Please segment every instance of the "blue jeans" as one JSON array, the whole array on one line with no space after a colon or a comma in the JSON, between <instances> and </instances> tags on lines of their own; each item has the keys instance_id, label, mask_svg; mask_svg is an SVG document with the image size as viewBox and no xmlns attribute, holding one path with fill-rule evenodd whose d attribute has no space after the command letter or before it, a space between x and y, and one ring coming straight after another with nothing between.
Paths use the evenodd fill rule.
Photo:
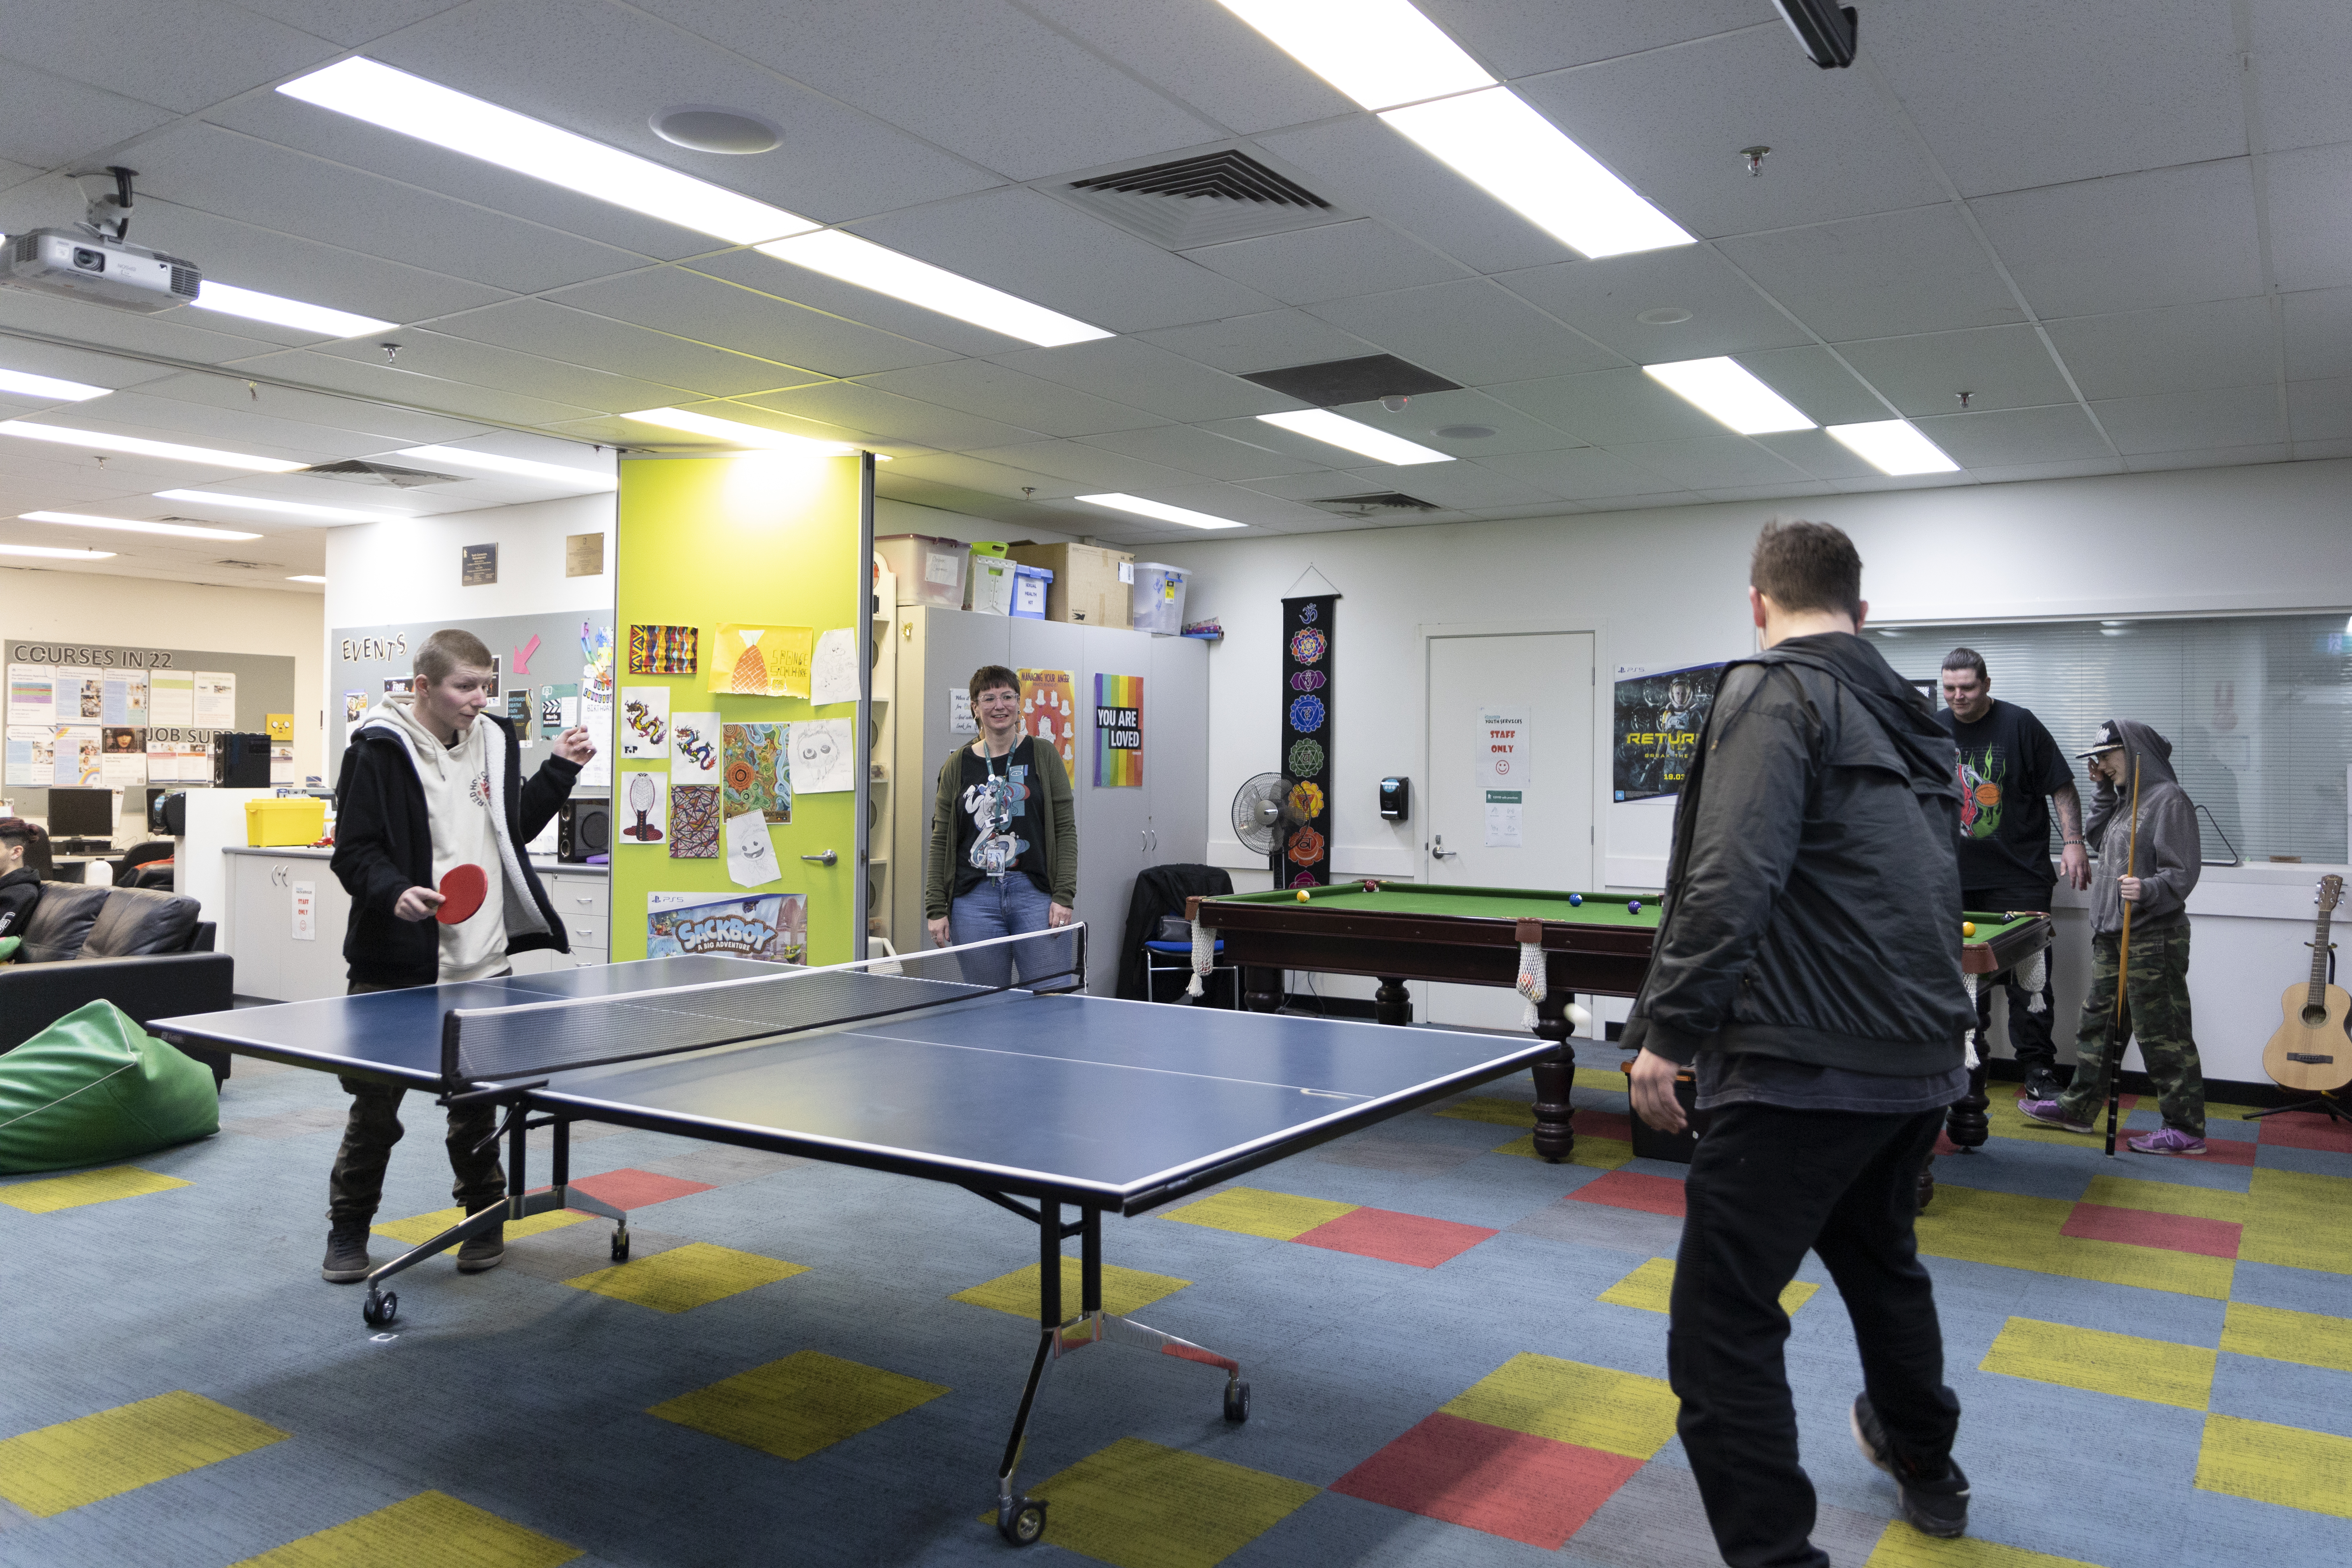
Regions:
<instances>
[{"instance_id":1,"label":"blue jeans","mask_svg":"<svg viewBox=\"0 0 2352 1568\"><path fill-rule=\"evenodd\" d=\"M956 945L1048 929L1051 899L1029 876L1018 871L985 880L950 903L950 941ZM1013 961L1009 946L964 956L960 960L966 981L992 988L1007 986Z\"/></svg>"}]
</instances>

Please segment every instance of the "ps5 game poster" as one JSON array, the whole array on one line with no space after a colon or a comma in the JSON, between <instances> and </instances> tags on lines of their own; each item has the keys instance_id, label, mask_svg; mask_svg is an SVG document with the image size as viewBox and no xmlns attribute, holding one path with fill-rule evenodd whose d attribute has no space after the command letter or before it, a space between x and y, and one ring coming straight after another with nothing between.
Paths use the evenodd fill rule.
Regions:
<instances>
[{"instance_id":1,"label":"ps5 game poster","mask_svg":"<svg viewBox=\"0 0 2352 1568\"><path fill-rule=\"evenodd\" d=\"M1615 801L1630 801L1679 794L1712 704L1723 663L1654 671L1620 667L1614 687L1612 789Z\"/></svg>"}]
</instances>

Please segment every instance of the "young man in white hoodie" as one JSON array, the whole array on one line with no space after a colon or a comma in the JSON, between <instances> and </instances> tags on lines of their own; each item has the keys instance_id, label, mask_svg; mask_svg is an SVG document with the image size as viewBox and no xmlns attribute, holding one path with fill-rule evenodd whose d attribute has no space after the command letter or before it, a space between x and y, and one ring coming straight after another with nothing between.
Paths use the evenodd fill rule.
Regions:
<instances>
[{"instance_id":1,"label":"young man in white hoodie","mask_svg":"<svg viewBox=\"0 0 2352 1568\"><path fill-rule=\"evenodd\" d=\"M411 693L386 696L353 729L339 780L334 871L353 902L344 949L352 994L484 978L509 972L512 952L547 947L568 952L562 925L530 863L524 846L553 818L594 748L585 728L569 728L531 779L520 780L520 742L506 721L487 712L495 686L492 655L478 637L455 629L437 631L421 646ZM346 1077L353 1104L331 1179L330 1239L321 1275L331 1282L353 1282L369 1273L368 1237L392 1147L404 1134L396 1113L405 1091L400 1086ZM506 1182L493 1139L495 1109L483 1105L450 1111L447 1148L455 1177L452 1195L469 1215L503 1200ZM440 883L451 868L480 866L488 886L480 908L462 922L439 924ZM467 1240L457 1254L461 1271L481 1271L503 1260L502 1227Z\"/></svg>"}]
</instances>

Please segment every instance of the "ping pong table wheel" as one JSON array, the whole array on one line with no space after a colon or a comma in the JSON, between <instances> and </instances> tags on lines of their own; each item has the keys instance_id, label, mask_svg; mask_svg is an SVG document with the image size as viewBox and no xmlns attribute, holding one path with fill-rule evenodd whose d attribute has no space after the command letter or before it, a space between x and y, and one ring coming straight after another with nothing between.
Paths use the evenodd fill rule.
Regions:
<instances>
[{"instance_id":1,"label":"ping pong table wheel","mask_svg":"<svg viewBox=\"0 0 2352 1568\"><path fill-rule=\"evenodd\" d=\"M1223 1416L1228 1422L1237 1424L1246 1422L1250 1410L1250 1385L1244 1381L1229 1382L1225 1389L1223 1400Z\"/></svg>"},{"instance_id":2,"label":"ping pong table wheel","mask_svg":"<svg viewBox=\"0 0 2352 1568\"><path fill-rule=\"evenodd\" d=\"M397 1316L397 1296L395 1292L378 1292L371 1288L363 1305L363 1320L370 1327L382 1328L390 1325Z\"/></svg>"},{"instance_id":3,"label":"ping pong table wheel","mask_svg":"<svg viewBox=\"0 0 2352 1568\"><path fill-rule=\"evenodd\" d=\"M1009 1543L1018 1546L1033 1544L1042 1538L1045 1531L1046 1504L1045 1500L1016 1496L999 1504L998 1523L999 1531Z\"/></svg>"},{"instance_id":4,"label":"ping pong table wheel","mask_svg":"<svg viewBox=\"0 0 2352 1568\"><path fill-rule=\"evenodd\" d=\"M611 1239L610 1256L614 1263L625 1262L630 1255L630 1238L626 1228L623 1227L614 1231Z\"/></svg>"}]
</instances>

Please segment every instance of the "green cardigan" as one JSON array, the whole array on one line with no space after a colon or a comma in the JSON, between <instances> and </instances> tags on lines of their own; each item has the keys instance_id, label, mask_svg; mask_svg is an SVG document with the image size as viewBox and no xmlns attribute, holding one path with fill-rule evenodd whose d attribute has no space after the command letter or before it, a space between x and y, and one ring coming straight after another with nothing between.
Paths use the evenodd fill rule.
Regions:
<instances>
[{"instance_id":1,"label":"green cardigan","mask_svg":"<svg viewBox=\"0 0 2352 1568\"><path fill-rule=\"evenodd\" d=\"M1034 772L1043 809L1035 813L1042 857L1050 873L1052 901L1066 907L1075 908L1077 851L1073 791L1060 755L1050 744L1034 746ZM954 814L960 806L961 758L969 745L950 753L938 779L927 863L924 906L927 920L947 917L953 882Z\"/></svg>"}]
</instances>

